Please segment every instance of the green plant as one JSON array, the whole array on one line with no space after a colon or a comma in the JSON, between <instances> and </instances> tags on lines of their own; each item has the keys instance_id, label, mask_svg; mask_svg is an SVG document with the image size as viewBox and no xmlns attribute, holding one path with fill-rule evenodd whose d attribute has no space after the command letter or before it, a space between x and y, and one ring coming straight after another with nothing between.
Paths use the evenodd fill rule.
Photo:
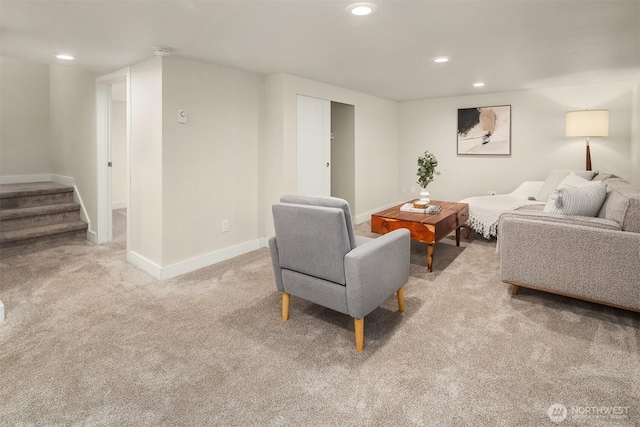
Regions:
<instances>
[{"instance_id":1,"label":"green plant","mask_svg":"<svg viewBox=\"0 0 640 427\"><path fill-rule=\"evenodd\" d=\"M426 188L429 183L433 181L435 175L440 175L440 172L435 171L438 164L436 157L432 153L425 151L424 155L419 157L417 161L418 167L418 171L417 173L418 179L417 183L423 188Z\"/></svg>"}]
</instances>

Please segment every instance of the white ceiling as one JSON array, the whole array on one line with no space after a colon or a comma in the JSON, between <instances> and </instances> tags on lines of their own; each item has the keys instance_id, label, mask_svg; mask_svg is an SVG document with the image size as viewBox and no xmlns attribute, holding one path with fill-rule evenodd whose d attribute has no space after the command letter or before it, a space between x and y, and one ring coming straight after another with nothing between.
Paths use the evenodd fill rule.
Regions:
<instances>
[{"instance_id":1,"label":"white ceiling","mask_svg":"<svg viewBox=\"0 0 640 427\"><path fill-rule=\"evenodd\" d=\"M107 73L152 57L152 45L169 45L177 55L265 74L287 73L393 100L407 100L598 82L636 78L640 69L640 0L615 1L543 0L464 1L400 0L377 1L378 13L367 18L347 15L344 8L352 2L328 0L268 1L13 1L1 0L0 5L0 55L47 63L61 62L50 55L57 52L71 53L80 59L69 65L101 73ZM430 60L439 54L453 57L448 64L435 64ZM475 81L484 81L487 85L480 89L471 87Z\"/></svg>"}]
</instances>

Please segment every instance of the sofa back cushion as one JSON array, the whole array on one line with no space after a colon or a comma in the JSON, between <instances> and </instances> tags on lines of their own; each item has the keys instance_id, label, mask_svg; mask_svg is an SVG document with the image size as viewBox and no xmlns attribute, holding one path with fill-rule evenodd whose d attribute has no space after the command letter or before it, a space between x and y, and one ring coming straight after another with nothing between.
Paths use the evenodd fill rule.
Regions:
<instances>
[{"instance_id":1,"label":"sofa back cushion","mask_svg":"<svg viewBox=\"0 0 640 427\"><path fill-rule=\"evenodd\" d=\"M598 171L582 171L560 170L552 170L547 177L536 197L538 201L547 202L549 198L564 178L573 172L576 175L590 181L598 174Z\"/></svg>"},{"instance_id":2,"label":"sofa back cushion","mask_svg":"<svg viewBox=\"0 0 640 427\"><path fill-rule=\"evenodd\" d=\"M623 230L633 232L640 233L640 191L621 178L610 178L603 181L607 186L607 195L603 204L598 214L598 217L613 220L620 224Z\"/></svg>"}]
</instances>

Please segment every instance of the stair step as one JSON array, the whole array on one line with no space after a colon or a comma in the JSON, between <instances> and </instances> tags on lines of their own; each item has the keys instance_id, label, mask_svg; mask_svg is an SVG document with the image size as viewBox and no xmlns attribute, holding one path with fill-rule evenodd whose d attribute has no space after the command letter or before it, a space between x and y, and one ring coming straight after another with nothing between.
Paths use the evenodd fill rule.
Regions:
<instances>
[{"instance_id":1,"label":"stair step","mask_svg":"<svg viewBox=\"0 0 640 427\"><path fill-rule=\"evenodd\" d=\"M37 182L39 183L16 184L6 184L0 185L0 208L5 209L17 209L36 206L63 203L68 203L73 201L73 187L63 185L51 182Z\"/></svg>"},{"instance_id":2,"label":"stair step","mask_svg":"<svg viewBox=\"0 0 640 427\"><path fill-rule=\"evenodd\" d=\"M84 222L79 220L77 221L60 223L18 230L6 231L0 232L0 247L9 247L22 241L34 241L40 238L44 238L61 234L86 232L88 225Z\"/></svg>"},{"instance_id":3,"label":"stair step","mask_svg":"<svg viewBox=\"0 0 640 427\"><path fill-rule=\"evenodd\" d=\"M80 205L74 202L64 203L50 205L46 205L12 209L6 209L0 210L0 221L5 221L36 216L53 214L65 212L79 211Z\"/></svg>"},{"instance_id":4,"label":"stair step","mask_svg":"<svg viewBox=\"0 0 640 427\"><path fill-rule=\"evenodd\" d=\"M69 192L73 191L73 187L68 186L52 182L37 182L33 183L4 184L0 185L0 199L5 198L51 194L61 192Z\"/></svg>"},{"instance_id":5,"label":"stair step","mask_svg":"<svg viewBox=\"0 0 640 427\"><path fill-rule=\"evenodd\" d=\"M37 227L59 223L76 221L80 219L80 205L73 203L66 203L57 205L48 205L35 207L6 210L0 210L0 231L10 231Z\"/></svg>"}]
</instances>

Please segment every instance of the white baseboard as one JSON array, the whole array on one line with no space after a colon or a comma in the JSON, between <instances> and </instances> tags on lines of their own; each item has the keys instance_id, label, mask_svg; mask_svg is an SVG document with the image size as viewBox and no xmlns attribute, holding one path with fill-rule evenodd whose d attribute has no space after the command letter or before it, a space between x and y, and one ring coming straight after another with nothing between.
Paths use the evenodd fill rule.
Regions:
<instances>
[{"instance_id":1,"label":"white baseboard","mask_svg":"<svg viewBox=\"0 0 640 427\"><path fill-rule=\"evenodd\" d=\"M97 235L94 231L88 230L87 231L87 240L92 243L97 244Z\"/></svg>"},{"instance_id":2,"label":"white baseboard","mask_svg":"<svg viewBox=\"0 0 640 427\"><path fill-rule=\"evenodd\" d=\"M149 274L153 277L159 280L162 280L162 268L159 266L133 251L127 251L127 261Z\"/></svg>"},{"instance_id":3,"label":"white baseboard","mask_svg":"<svg viewBox=\"0 0 640 427\"><path fill-rule=\"evenodd\" d=\"M5 320L5 313L4 306L1 300L0 301L0 323L4 322Z\"/></svg>"},{"instance_id":4,"label":"white baseboard","mask_svg":"<svg viewBox=\"0 0 640 427\"><path fill-rule=\"evenodd\" d=\"M127 202L125 201L120 201L118 202L112 202L111 204L112 210L127 208Z\"/></svg>"},{"instance_id":5,"label":"white baseboard","mask_svg":"<svg viewBox=\"0 0 640 427\"><path fill-rule=\"evenodd\" d=\"M51 181L51 174L31 174L29 175L16 175L0 176L0 184L7 184L30 183L47 181Z\"/></svg>"},{"instance_id":6,"label":"white baseboard","mask_svg":"<svg viewBox=\"0 0 640 427\"><path fill-rule=\"evenodd\" d=\"M183 261L161 268L161 280L168 279L197 270L207 266L221 262L263 247L262 244L262 239L256 239L247 242L209 253L187 260Z\"/></svg>"},{"instance_id":7,"label":"white baseboard","mask_svg":"<svg viewBox=\"0 0 640 427\"><path fill-rule=\"evenodd\" d=\"M127 252L127 261L159 280L165 280L209 266L261 248L267 241L263 239L256 239L244 243L209 253L164 267L158 265L133 251Z\"/></svg>"},{"instance_id":8,"label":"white baseboard","mask_svg":"<svg viewBox=\"0 0 640 427\"><path fill-rule=\"evenodd\" d=\"M391 207L396 206L403 203L404 202L394 202L380 207L373 210L356 216L355 218L355 222L356 224L360 224L369 220L370 220L372 214Z\"/></svg>"}]
</instances>

